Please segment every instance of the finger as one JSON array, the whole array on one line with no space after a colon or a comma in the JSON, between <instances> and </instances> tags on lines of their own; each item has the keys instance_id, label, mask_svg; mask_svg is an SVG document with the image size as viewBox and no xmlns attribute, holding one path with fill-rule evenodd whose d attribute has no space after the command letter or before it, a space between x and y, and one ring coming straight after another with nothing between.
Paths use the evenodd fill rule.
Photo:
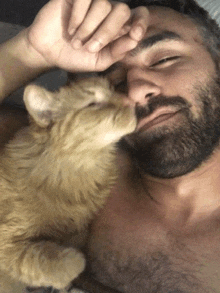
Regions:
<instances>
[{"instance_id":1,"label":"finger","mask_svg":"<svg viewBox=\"0 0 220 293\"><path fill-rule=\"evenodd\" d=\"M129 35L126 35L122 37L109 44L109 45L105 47L99 52L99 56L96 62L96 67L98 71L101 71L106 69L114 63L118 61L123 59L128 52L135 48L138 44L138 42L132 39L131 39Z\"/></svg>"},{"instance_id":2,"label":"finger","mask_svg":"<svg viewBox=\"0 0 220 293\"><path fill-rule=\"evenodd\" d=\"M129 34L131 38L137 41L139 41L142 39L146 32L149 22L149 11L146 7L142 6L140 7L138 7L132 10L131 27Z\"/></svg>"},{"instance_id":3,"label":"finger","mask_svg":"<svg viewBox=\"0 0 220 293\"><path fill-rule=\"evenodd\" d=\"M78 44L80 40L80 42L83 43L87 41L100 25L110 12L112 10L112 6L110 2L106 0L95 0L92 4L83 22L78 29L74 37L73 41L74 41L77 40ZM73 46L77 43L75 42L75 43L73 42Z\"/></svg>"},{"instance_id":4,"label":"finger","mask_svg":"<svg viewBox=\"0 0 220 293\"><path fill-rule=\"evenodd\" d=\"M130 9L126 4L117 2L117 4L113 4L113 6L112 10L103 22L85 45L87 49L91 52L97 52L114 40L116 36L120 33L124 25L128 20L130 17L130 13L131 15Z\"/></svg>"},{"instance_id":5,"label":"finger","mask_svg":"<svg viewBox=\"0 0 220 293\"><path fill-rule=\"evenodd\" d=\"M135 48L138 44L139 43L135 40L131 39L129 35L127 34L122 37L116 40L110 44L109 44L111 56L113 59L117 58L121 58L121 57L129 52Z\"/></svg>"},{"instance_id":6,"label":"finger","mask_svg":"<svg viewBox=\"0 0 220 293\"><path fill-rule=\"evenodd\" d=\"M124 25L117 35L114 37L112 41L113 41L125 35L130 32L131 26L129 25Z\"/></svg>"},{"instance_id":7,"label":"finger","mask_svg":"<svg viewBox=\"0 0 220 293\"><path fill-rule=\"evenodd\" d=\"M68 33L71 35L73 35L78 28L82 23L89 9L92 0L66 0L66 2L71 8L71 16L69 22Z\"/></svg>"}]
</instances>

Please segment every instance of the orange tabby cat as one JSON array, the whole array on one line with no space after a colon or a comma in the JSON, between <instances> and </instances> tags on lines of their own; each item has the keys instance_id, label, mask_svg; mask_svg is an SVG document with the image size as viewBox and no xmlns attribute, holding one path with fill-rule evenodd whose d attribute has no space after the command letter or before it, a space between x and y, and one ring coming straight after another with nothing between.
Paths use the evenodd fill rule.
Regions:
<instances>
[{"instance_id":1,"label":"orange tabby cat","mask_svg":"<svg viewBox=\"0 0 220 293\"><path fill-rule=\"evenodd\" d=\"M85 257L80 251L85 239L87 226L94 215L103 205L116 178L117 174L115 159L115 144L121 137L135 129L136 121L133 109L123 106L119 95L112 90L107 80L102 78L91 78L76 82L62 88L57 92L52 93L36 85L30 85L25 89L24 100L27 109L31 117L31 124L18 132L14 139L7 144L0 158L0 269L15 279L33 286L52 286L56 288L64 288L85 269Z\"/></svg>"}]
</instances>

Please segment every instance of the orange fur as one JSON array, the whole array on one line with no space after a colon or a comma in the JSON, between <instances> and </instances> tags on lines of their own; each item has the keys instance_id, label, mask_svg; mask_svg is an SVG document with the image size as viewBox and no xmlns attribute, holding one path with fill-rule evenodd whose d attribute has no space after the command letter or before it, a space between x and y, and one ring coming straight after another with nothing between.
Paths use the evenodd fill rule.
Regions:
<instances>
[{"instance_id":1,"label":"orange fur","mask_svg":"<svg viewBox=\"0 0 220 293\"><path fill-rule=\"evenodd\" d=\"M24 101L31 118L31 125L20 130L12 141L7 144L1 156L0 165L0 266L1 270L15 279L32 286L52 286L58 288L64 288L85 269L85 259L80 249L84 244L88 224L96 212L102 207L117 176L117 171L115 159L115 143L124 135L134 130L136 124L134 112L131 108L123 106L119 96L110 87L108 81L102 78L85 79L64 87L53 93L34 85L27 86L24 95Z\"/></svg>"}]
</instances>

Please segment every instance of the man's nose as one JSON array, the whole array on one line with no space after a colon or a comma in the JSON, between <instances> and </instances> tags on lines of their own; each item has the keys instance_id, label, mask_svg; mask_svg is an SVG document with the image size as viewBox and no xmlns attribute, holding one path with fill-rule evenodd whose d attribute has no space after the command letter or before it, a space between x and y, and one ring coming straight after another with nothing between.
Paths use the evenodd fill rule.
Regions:
<instances>
[{"instance_id":1,"label":"man's nose","mask_svg":"<svg viewBox=\"0 0 220 293\"><path fill-rule=\"evenodd\" d=\"M148 74L142 73L142 74L136 70L135 72L128 74L127 78L128 86L128 96L131 101L136 104L143 105L145 105L150 97L155 97L161 94L161 88L156 79L155 78L155 82L152 77Z\"/></svg>"}]
</instances>

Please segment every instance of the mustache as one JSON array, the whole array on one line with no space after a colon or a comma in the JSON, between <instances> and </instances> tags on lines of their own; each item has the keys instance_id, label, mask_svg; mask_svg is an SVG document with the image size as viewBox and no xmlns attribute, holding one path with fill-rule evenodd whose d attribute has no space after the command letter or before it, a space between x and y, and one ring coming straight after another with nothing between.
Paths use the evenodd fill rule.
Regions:
<instances>
[{"instance_id":1,"label":"mustache","mask_svg":"<svg viewBox=\"0 0 220 293\"><path fill-rule=\"evenodd\" d=\"M183 98L179 96L170 97L162 96L156 96L158 97L153 97L149 99L147 104L144 106L136 105L135 111L136 117L139 120L144 118L150 115L156 110L159 108L166 106L175 106L176 109L177 107L177 111L181 110L182 109L190 108L191 106L191 104Z\"/></svg>"}]
</instances>

